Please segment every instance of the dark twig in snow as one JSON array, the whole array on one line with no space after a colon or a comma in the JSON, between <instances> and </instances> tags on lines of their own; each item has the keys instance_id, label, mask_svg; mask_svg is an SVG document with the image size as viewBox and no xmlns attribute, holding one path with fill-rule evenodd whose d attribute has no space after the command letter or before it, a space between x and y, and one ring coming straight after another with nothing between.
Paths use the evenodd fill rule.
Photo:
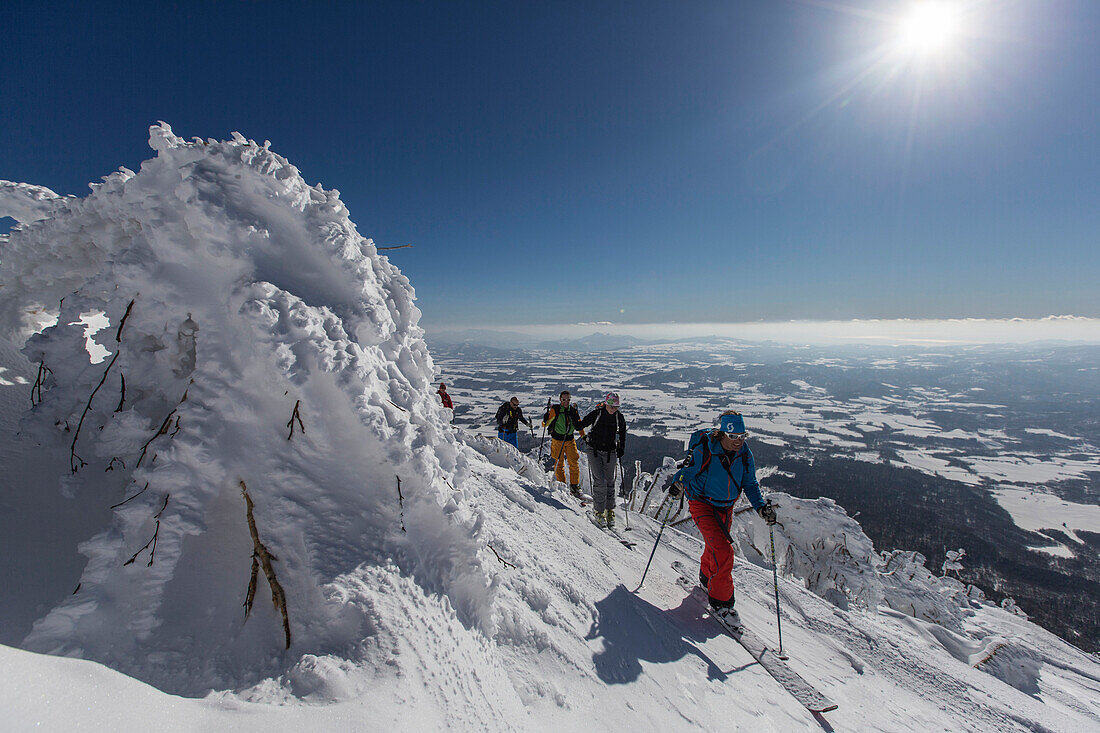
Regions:
<instances>
[{"instance_id":1,"label":"dark twig in snow","mask_svg":"<svg viewBox=\"0 0 1100 733\"><path fill-rule=\"evenodd\" d=\"M40 363L36 380L31 391L31 398L32 408L41 403L43 398L42 395L42 387L46 378L46 374L53 374L52 370L45 365L44 361Z\"/></svg>"},{"instance_id":2,"label":"dark twig in snow","mask_svg":"<svg viewBox=\"0 0 1100 733\"><path fill-rule=\"evenodd\" d=\"M402 412L407 412L407 410L388 399L385 400L388 402L392 405L398 409L404 411Z\"/></svg>"},{"instance_id":3,"label":"dark twig in snow","mask_svg":"<svg viewBox=\"0 0 1100 733\"><path fill-rule=\"evenodd\" d=\"M491 544L486 543L490 550L492 550L498 561L507 567L516 568L515 565L503 559Z\"/></svg>"},{"instance_id":4,"label":"dark twig in snow","mask_svg":"<svg viewBox=\"0 0 1100 733\"><path fill-rule=\"evenodd\" d=\"M188 391L186 390L175 408L165 417L157 431L142 447L140 456L135 464L135 468L140 467L150 445L156 438L162 435L168 435L172 438L179 430L179 417L176 418L175 426L175 430L170 433L168 432L172 426L172 420L180 406L188 399Z\"/></svg>"},{"instance_id":5,"label":"dark twig in snow","mask_svg":"<svg viewBox=\"0 0 1100 733\"><path fill-rule=\"evenodd\" d=\"M121 343L121 335L126 322L130 314L135 301L133 298L129 303L123 317L120 322L119 327L116 333L116 343Z\"/></svg>"},{"instance_id":6,"label":"dark twig in snow","mask_svg":"<svg viewBox=\"0 0 1100 733\"><path fill-rule=\"evenodd\" d=\"M112 458L105 470L107 472L114 470L114 465L117 461L125 471L126 467L124 460L117 456Z\"/></svg>"},{"instance_id":7,"label":"dark twig in snow","mask_svg":"<svg viewBox=\"0 0 1100 733\"><path fill-rule=\"evenodd\" d=\"M297 400L294 407L290 420L288 421L287 426L290 430L287 440L292 438L294 431L294 425L296 421L303 434L305 429L301 419L299 410L300 406L300 400Z\"/></svg>"},{"instance_id":8,"label":"dark twig in snow","mask_svg":"<svg viewBox=\"0 0 1100 733\"><path fill-rule=\"evenodd\" d=\"M105 381L111 368L119 356L120 350L116 352L109 363L99 383L93 390L81 416L71 444L71 467L72 473L77 473L80 467L87 465L75 452L75 447L80 434L81 429L87 414L89 411L94 397Z\"/></svg>"},{"instance_id":9,"label":"dark twig in snow","mask_svg":"<svg viewBox=\"0 0 1100 733\"><path fill-rule=\"evenodd\" d=\"M413 246L412 244L405 244L407 245L376 247L376 251L383 251L401 249L405 248L409 248Z\"/></svg>"},{"instance_id":10,"label":"dark twig in snow","mask_svg":"<svg viewBox=\"0 0 1100 733\"><path fill-rule=\"evenodd\" d=\"M403 516L403 497L401 489L401 481L400 476L396 476L397 480L397 489L399 500L399 506L401 525L402 532L407 534Z\"/></svg>"},{"instance_id":11,"label":"dark twig in snow","mask_svg":"<svg viewBox=\"0 0 1100 733\"><path fill-rule=\"evenodd\" d=\"M177 407L170 412L162 422L158 430L142 447L141 453L138 460L135 465L135 468L140 467L150 445L159 436L167 434L172 423L172 419L175 415Z\"/></svg>"},{"instance_id":12,"label":"dark twig in snow","mask_svg":"<svg viewBox=\"0 0 1100 733\"><path fill-rule=\"evenodd\" d=\"M120 390L120 400L118 405L115 410L115 412L121 412L123 408L125 400L126 392L125 378L124 373L120 373L120 379L121 383Z\"/></svg>"},{"instance_id":13,"label":"dark twig in snow","mask_svg":"<svg viewBox=\"0 0 1100 733\"><path fill-rule=\"evenodd\" d=\"M71 469L74 474L82 467L88 464L75 453L75 448L83 423L90 408L95 395L105 382L111 368L119 356L121 349L117 348L99 383L92 392L81 416L71 446ZM116 343L121 343L121 336L127 319L131 312L135 299L131 299L116 333Z\"/></svg>"},{"instance_id":14,"label":"dark twig in snow","mask_svg":"<svg viewBox=\"0 0 1100 733\"><path fill-rule=\"evenodd\" d=\"M148 489L150 483L146 482L144 487L136 493L130 497L119 503L111 506L110 508L114 509L127 503L141 494Z\"/></svg>"},{"instance_id":15,"label":"dark twig in snow","mask_svg":"<svg viewBox=\"0 0 1100 733\"><path fill-rule=\"evenodd\" d=\"M251 612L257 583L259 566L262 566L271 590L273 606L281 612L285 637L286 649L291 646L291 635L285 593L276 576L273 564L277 560L260 540L254 517L254 505L244 481L240 479L239 483L246 502L247 521L254 545L249 586L244 604L246 620Z\"/></svg>"},{"instance_id":16,"label":"dark twig in snow","mask_svg":"<svg viewBox=\"0 0 1100 733\"><path fill-rule=\"evenodd\" d=\"M143 546L128 560L124 563L124 567L133 563L140 553L151 546L149 560L146 567L150 567L154 563L155 555L161 522L159 518L167 506L170 494L166 494L162 507L153 517L156 521L154 533L148 542Z\"/></svg>"}]
</instances>

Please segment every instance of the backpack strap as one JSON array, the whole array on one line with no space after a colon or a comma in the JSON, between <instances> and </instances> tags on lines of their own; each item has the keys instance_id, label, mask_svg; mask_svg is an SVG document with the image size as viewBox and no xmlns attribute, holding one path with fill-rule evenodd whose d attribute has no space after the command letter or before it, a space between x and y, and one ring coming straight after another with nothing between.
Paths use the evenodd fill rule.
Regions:
<instances>
[{"instance_id":1,"label":"backpack strap","mask_svg":"<svg viewBox=\"0 0 1100 733\"><path fill-rule=\"evenodd\" d=\"M689 452L697 446L702 448L704 456L696 475L699 475L706 470L713 456L709 447L709 439L713 432L700 434L700 440L689 446ZM724 453L719 458L719 462L725 470L731 481L737 489L739 495L742 490L742 485L735 480L730 469L730 464ZM743 449L741 453L741 459L745 474L748 470L747 452Z\"/></svg>"},{"instance_id":2,"label":"backpack strap","mask_svg":"<svg viewBox=\"0 0 1100 733\"><path fill-rule=\"evenodd\" d=\"M711 460L712 456L709 446L709 433L705 432L699 435L697 439L691 442L688 447L688 452L690 456L696 447L701 447L703 454L703 459L700 464L700 467L696 473L698 477L708 466Z\"/></svg>"}]
</instances>

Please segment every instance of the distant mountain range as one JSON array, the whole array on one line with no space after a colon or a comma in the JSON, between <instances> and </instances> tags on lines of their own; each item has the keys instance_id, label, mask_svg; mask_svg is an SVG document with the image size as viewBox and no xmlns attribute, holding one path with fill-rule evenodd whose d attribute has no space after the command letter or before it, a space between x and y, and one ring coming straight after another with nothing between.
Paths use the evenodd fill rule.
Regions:
<instances>
[{"instance_id":1,"label":"distant mountain range","mask_svg":"<svg viewBox=\"0 0 1100 733\"><path fill-rule=\"evenodd\" d=\"M633 336L595 332L573 339L541 340L530 335L512 331L499 331L484 329L464 329L453 331L427 333L426 338L429 346L440 346L464 348L484 347L501 350L537 350L579 352L596 352L630 348L636 346L675 343L748 343L741 340L715 336L706 336L675 339L645 339Z\"/></svg>"}]
</instances>

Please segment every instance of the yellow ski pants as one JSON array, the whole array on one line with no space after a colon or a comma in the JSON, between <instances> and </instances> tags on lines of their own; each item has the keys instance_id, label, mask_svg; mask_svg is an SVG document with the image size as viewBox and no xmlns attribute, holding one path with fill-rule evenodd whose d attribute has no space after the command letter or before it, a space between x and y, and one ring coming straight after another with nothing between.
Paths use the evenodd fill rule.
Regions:
<instances>
[{"instance_id":1,"label":"yellow ski pants","mask_svg":"<svg viewBox=\"0 0 1100 733\"><path fill-rule=\"evenodd\" d=\"M570 485L579 484L579 475L578 452L574 440L562 441L552 438L551 451L551 456L555 461L555 478L565 484L565 468L562 453L568 462L570 481Z\"/></svg>"}]
</instances>

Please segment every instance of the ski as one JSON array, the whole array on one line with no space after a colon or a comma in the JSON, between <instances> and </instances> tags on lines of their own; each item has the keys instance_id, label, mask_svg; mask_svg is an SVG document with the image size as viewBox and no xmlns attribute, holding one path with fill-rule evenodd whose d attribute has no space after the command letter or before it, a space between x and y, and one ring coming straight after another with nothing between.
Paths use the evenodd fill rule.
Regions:
<instances>
[{"instance_id":1,"label":"ski","mask_svg":"<svg viewBox=\"0 0 1100 733\"><path fill-rule=\"evenodd\" d=\"M568 487L568 485L556 481L554 482L562 487L560 490L564 493L564 495L570 499L577 501L582 508L587 507L588 503L585 495L573 493Z\"/></svg>"},{"instance_id":2,"label":"ski","mask_svg":"<svg viewBox=\"0 0 1100 733\"><path fill-rule=\"evenodd\" d=\"M725 633L741 644L760 665L785 689L809 711L815 713L823 713L837 709L837 704L833 703L776 655L775 651L754 633L742 624L740 628L731 627L722 622L719 618L708 613L708 616L718 623ZM697 578L692 578L684 564L676 560L671 566L681 575L677 581L704 610L710 612L707 592L699 586Z\"/></svg>"},{"instance_id":3,"label":"ski","mask_svg":"<svg viewBox=\"0 0 1100 733\"><path fill-rule=\"evenodd\" d=\"M621 535L617 529L613 528L607 528L608 533L614 536L625 546L631 549L635 549L638 543L635 541L627 539Z\"/></svg>"},{"instance_id":4,"label":"ski","mask_svg":"<svg viewBox=\"0 0 1100 733\"><path fill-rule=\"evenodd\" d=\"M636 548L637 543L623 538L614 528L610 528L605 525L599 525L596 521L593 511L589 510L585 514L588 519L591 523L616 539L624 546L632 550Z\"/></svg>"}]
</instances>

